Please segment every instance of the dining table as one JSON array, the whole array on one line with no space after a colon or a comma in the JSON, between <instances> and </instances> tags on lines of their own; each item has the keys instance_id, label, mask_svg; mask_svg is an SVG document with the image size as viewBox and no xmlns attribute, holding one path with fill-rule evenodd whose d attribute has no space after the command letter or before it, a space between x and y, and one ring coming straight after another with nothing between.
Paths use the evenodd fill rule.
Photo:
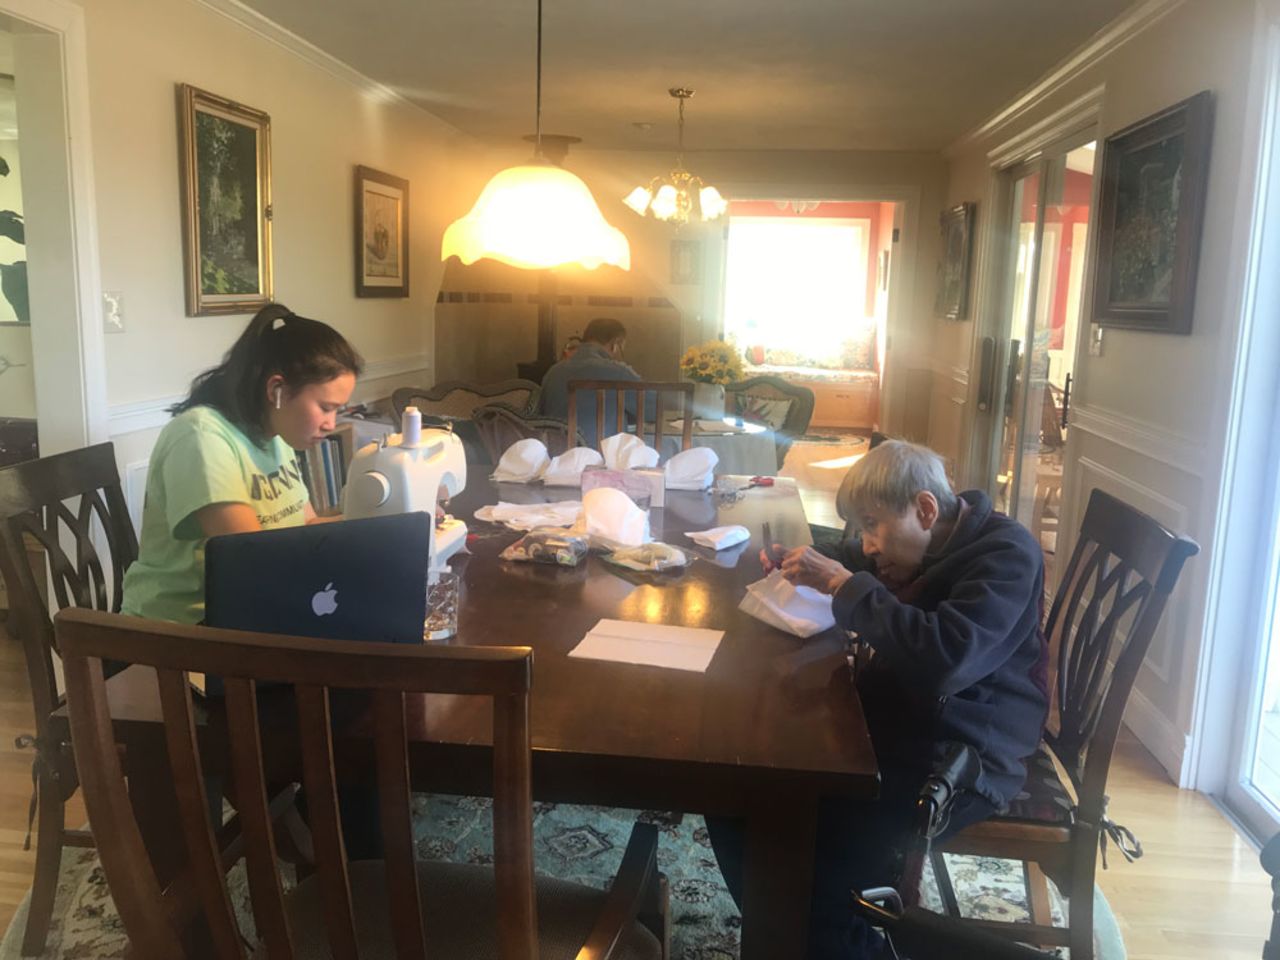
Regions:
<instances>
[{"instance_id":1,"label":"dining table","mask_svg":"<svg viewBox=\"0 0 1280 960\"><path fill-rule=\"evenodd\" d=\"M664 508L649 511L652 537L687 551L691 563L675 572L642 573L614 566L593 553L576 567L506 561L498 555L521 534L472 517L485 504L569 498L574 492L472 479L448 509L469 523L468 550L452 559L460 582L456 644L526 645L534 649L531 713L533 793L535 800L740 818L744 828L741 958L751 960L801 957L805 953L818 806L823 796L874 798L879 784L877 764L847 659L848 636L836 627L802 640L738 609L748 585L763 576L758 557L766 521L774 540L791 547L811 542L795 483L781 477L762 487L744 475L705 492L667 491ZM108 679L107 690L115 732L127 755L131 800L161 882L181 870L183 845L166 760L154 672L135 665ZM492 714L482 698L416 694L406 698L411 779L415 790L481 796L492 791ZM603 618L724 631L705 672L569 656L585 635ZM284 713L271 721L273 690L259 692L265 762L278 783L297 774L296 731ZM335 752L345 777L368 776L371 734L366 717L356 717L336 732ZM197 713L207 768L216 770L225 736L219 699L206 697ZM739 523L750 532L750 540L718 553L695 545L686 532Z\"/></svg>"}]
</instances>

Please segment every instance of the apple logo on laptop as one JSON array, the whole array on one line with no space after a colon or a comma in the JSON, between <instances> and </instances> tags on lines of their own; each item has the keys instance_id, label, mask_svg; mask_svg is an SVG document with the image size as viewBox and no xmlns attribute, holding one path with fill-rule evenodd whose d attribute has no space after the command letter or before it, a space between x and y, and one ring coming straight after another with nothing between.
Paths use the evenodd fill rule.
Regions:
<instances>
[{"instance_id":1,"label":"apple logo on laptop","mask_svg":"<svg viewBox=\"0 0 1280 960\"><path fill-rule=\"evenodd\" d=\"M324 589L315 593L311 602L313 611L318 617L334 613L337 608L336 595L337 591L333 588L332 582L326 584Z\"/></svg>"}]
</instances>

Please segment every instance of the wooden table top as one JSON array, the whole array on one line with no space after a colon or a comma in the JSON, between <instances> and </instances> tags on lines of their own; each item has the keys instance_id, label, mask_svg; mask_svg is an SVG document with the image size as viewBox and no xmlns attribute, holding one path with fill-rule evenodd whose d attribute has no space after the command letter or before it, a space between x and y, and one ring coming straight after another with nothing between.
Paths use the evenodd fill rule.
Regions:
<instances>
[{"instance_id":1,"label":"wooden table top","mask_svg":"<svg viewBox=\"0 0 1280 960\"><path fill-rule=\"evenodd\" d=\"M761 576L758 560L762 524L769 520L775 540L792 546L811 542L795 485L784 481L730 495L668 491L665 509L650 512L653 537L680 547L697 558L681 573L648 575L622 570L593 555L577 568L505 561L497 555L520 534L472 518L473 510L487 503L577 499L579 490L496 483L473 477L449 508L471 528L470 555L455 556L451 566L460 574L459 635L451 643L531 646L535 650L531 715L536 796L623 805L681 801L688 810L733 808L734 791L758 787L797 788L808 794L873 795L878 785L877 767L862 712L844 663L844 636L836 629L805 641L768 626L737 609L747 585ZM410 738L423 749L416 768L433 771L423 786L460 790L479 789L491 737L491 707L481 698L432 695L409 699ZM566 654L603 618L720 629L725 635L706 673L570 658ZM152 726L158 715L153 674L131 669L109 680L108 690L117 727L140 721ZM695 546L683 532L739 522L753 534L750 542L719 554ZM655 777L665 785L650 792Z\"/></svg>"}]
</instances>

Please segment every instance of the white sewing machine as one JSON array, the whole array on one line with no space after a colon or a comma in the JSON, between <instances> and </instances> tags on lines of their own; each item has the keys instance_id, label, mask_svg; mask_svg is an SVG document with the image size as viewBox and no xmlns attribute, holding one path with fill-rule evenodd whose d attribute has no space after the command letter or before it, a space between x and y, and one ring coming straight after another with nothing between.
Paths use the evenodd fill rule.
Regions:
<instances>
[{"instance_id":1,"label":"white sewing machine","mask_svg":"<svg viewBox=\"0 0 1280 960\"><path fill-rule=\"evenodd\" d=\"M361 518L408 512L423 511L435 517L438 491L442 488L450 498L466 487L466 463L463 445L451 429L422 428L419 411L414 407L407 407L402 418L402 432L366 445L357 451L349 468L344 497L344 517ZM447 569L448 559L464 545L467 532L466 524L448 515L432 525L430 547L430 570L432 574Z\"/></svg>"}]
</instances>

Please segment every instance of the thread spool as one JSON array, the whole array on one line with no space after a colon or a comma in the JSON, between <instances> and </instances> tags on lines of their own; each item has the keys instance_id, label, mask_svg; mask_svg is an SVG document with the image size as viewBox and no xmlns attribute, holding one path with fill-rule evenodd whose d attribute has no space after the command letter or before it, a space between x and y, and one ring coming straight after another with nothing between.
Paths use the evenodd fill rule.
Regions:
<instances>
[{"instance_id":1,"label":"thread spool","mask_svg":"<svg viewBox=\"0 0 1280 960\"><path fill-rule=\"evenodd\" d=\"M421 440L421 413L415 406L407 406L402 415L401 431L402 439L400 444L404 447L415 447L419 445Z\"/></svg>"}]
</instances>

